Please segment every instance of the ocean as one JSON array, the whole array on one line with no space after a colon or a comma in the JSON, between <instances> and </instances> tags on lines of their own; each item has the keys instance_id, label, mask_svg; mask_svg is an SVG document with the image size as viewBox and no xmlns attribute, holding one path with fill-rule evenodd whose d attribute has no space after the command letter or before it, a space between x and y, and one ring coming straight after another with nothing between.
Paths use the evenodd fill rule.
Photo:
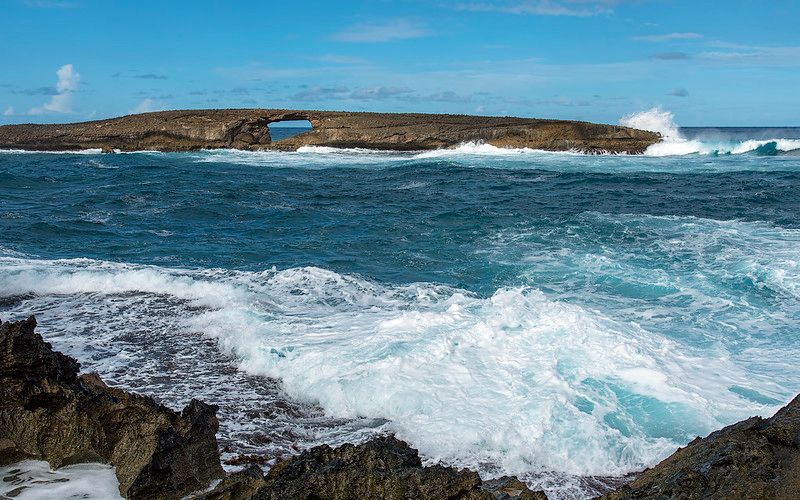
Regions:
<instances>
[{"instance_id":1,"label":"ocean","mask_svg":"<svg viewBox=\"0 0 800 500\"><path fill-rule=\"evenodd\" d=\"M0 152L0 319L13 320L36 314L40 332L55 348L79 358L85 371L96 371L110 384L147 394L178 410L194 396L220 406L220 442L224 459L253 452L279 458L322 443L358 442L390 432L419 449L424 460L474 468L487 478L512 473L555 498L587 498L631 473L653 465L693 439L752 415L771 415L800 390L800 128L758 129L678 128L654 114L628 117L628 124L658 129L667 138L640 157L498 149L484 144L467 144L452 150L409 153L304 148L297 152L202 151L187 153L138 152L129 154ZM86 472L109 475L101 466L83 466ZM30 478L45 474L31 461Z\"/></svg>"}]
</instances>

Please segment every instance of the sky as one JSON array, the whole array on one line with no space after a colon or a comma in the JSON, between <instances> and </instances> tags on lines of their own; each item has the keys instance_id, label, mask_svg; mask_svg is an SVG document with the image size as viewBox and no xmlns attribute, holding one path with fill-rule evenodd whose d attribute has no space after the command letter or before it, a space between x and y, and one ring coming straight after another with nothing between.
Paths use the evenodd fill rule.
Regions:
<instances>
[{"instance_id":1,"label":"sky","mask_svg":"<svg viewBox=\"0 0 800 500\"><path fill-rule=\"evenodd\" d=\"M525 116L617 123L623 116L657 106L673 112L678 123L685 126L800 126L800 0L753 1L620 0L300 1L230 2L226 1L0 0L0 123L75 122L164 109L215 108L271 108Z\"/></svg>"}]
</instances>

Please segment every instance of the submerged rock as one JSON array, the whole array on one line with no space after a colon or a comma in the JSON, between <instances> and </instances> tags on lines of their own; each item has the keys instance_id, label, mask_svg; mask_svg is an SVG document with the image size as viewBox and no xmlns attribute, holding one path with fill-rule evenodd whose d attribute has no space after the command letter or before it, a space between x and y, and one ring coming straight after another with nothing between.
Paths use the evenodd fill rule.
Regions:
<instances>
[{"instance_id":1,"label":"submerged rock","mask_svg":"<svg viewBox=\"0 0 800 500\"><path fill-rule=\"evenodd\" d=\"M698 438L676 452L653 468L642 473L632 482L613 492L603 496L603 500L638 499L642 498L719 499L800 499L800 394L796 398L770 418L753 417L719 430L702 439Z\"/></svg>"},{"instance_id":2,"label":"submerged rock","mask_svg":"<svg viewBox=\"0 0 800 500\"><path fill-rule=\"evenodd\" d=\"M368 498L383 499L461 499L480 500L509 499L542 500L547 498L543 492L533 492L516 478L504 478L484 483L476 472L437 465L424 467L416 450L394 437L380 437L359 445L347 444L333 449L326 445L315 447L296 456L278 463L263 477L257 467L253 466L230 476L202 498L206 500L252 499L266 500L291 499L318 499L343 500Z\"/></svg>"},{"instance_id":3,"label":"submerged rock","mask_svg":"<svg viewBox=\"0 0 800 500\"><path fill-rule=\"evenodd\" d=\"M217 449L216 434L218 427L215 407L194 399L180 414L156 403L153 399L106 386L96 374L79 375L80 364L74 359L56 351L35 332L36 320L32 317L25 321L0 323L0 466L26 459L44 459L54 468L81 462L104 462L115 466L121 494L129 498L178 498L205 487L224 475Z\"/></svg>"}]
</instances>

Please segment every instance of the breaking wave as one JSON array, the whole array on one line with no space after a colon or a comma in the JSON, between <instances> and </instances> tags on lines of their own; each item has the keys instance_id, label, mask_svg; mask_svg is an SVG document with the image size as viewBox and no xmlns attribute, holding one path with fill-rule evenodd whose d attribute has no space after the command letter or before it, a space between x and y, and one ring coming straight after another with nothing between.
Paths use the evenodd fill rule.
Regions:
<instances>
[{"instance_id":1,"label":"breaking wave","mask_svg":"<svg viewBox=\"0 0 800 500\"><path fill-rule=\"evenodd\" d=\"M486 475L516 474L558 496L582 491L569 478L620 475L652 465L694 437L755 413L772 413L786 391L766 375L779 368L782 381L793 380L795 370L779 355L754 341L747 353L734 354L717 342L680 339L668 333L677 309L699 307L693 317L705 324L706 335L733 322L754 331L770 332L771 317L752 318L749 311L732 312L733 305L720 290L703 290L704 282L686 281L677 267L667 276L642 270L639 277L624 259L578 254L574 263L587 275L601 274L596 281L614 289L610 300L622 301L607 311L600 307L603 296L575 300L528 286L502 286L485 295L430 282L389 284L317 267L239 271L223 269L183 269L84 259L49 260L31 259L17 254L0 258L0 296L21 299L20 312L49 310L60 328L81 332L111 317L116 331L140 331L144 316L153 332L176 329L188 340L197 336L214 341L223 354L236 358L239 370L282 380L282 388L294 401L321 406L329 419L387 419L370 430L362 427L357 432L393 432L419 449L426 459L475 468ZM754 298L783 296L789 317L797 298L795 232L760 224L663 217L629 218L623 215L609 222L654 231L659 236L646 253L690 253L699 259L723 240L728 251L703 267L710 287L733 281ZM128 373L126 356L102 357L90 350L78 356L110 364L100 372ZM641 306L630 296L663 296L659 306ZM525 232L516 234L516 249L536 251ZM534 253L528 259L559 272L556 263ZM208 363L215 353L207 351L190 355L197 364ZM72 350L90 341L82 334L73 335ZM781 366L750 366L767 358ZM769 258L753 251L770 244ZM507 248L506 235L498 235L498 249ZM607 218L600 214L587 214L588 221ZM204 385L218 387L213 378Z\"/></svg>"},{"instance_id":2,"label":"breaking wave","mask_svg":"<svg viewBox=\"0 0 800 500\"><path fill-rule=\"evenodd\" d=\"M661 141L651 146L646 150L645 155L652 156L674 156L694 154L711 155L753 153L766 156L772 156L787 152L800 151L800 138L769 138L738 140L719 137L720 134L709 134L705 138L702 133L696 137L688 138L676 124L673 113L658 107L625 116L620 120L620 124L625 126L659 133L662 137Z\"/></svg>"}]
</instances>

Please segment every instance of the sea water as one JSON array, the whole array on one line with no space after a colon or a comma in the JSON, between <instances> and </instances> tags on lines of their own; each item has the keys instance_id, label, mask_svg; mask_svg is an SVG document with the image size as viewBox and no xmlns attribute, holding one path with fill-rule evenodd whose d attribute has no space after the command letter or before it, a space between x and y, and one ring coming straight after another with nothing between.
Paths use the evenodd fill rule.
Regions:
<instances>
[{"instance_id":1,"label":"sea water","mask_svg":"<svg viewBox=\"0 0 800 500\"><path fill-rule=\"evenodd\" d=\"M769 415L800 391L800 129L678 129L667 112L653 110L623 119L623 123L659 131L666 139L638 157L498 149L481 143L417 154L303 147L299 152L204 151L187 153L57 154L7 151L0 153L0 314L4 322L36 314L43 337L112 384L147 394L178 410L193 396L221 406L219 439L225 459L247 452L278 459L322 443L359 442L378 434L393 433L419 450L425 461L475 468L486 478L513 473L556 498L583 498L599 492L629 473L651 466L694 438L752 415Z\"/></svg>"}]
</instances>

